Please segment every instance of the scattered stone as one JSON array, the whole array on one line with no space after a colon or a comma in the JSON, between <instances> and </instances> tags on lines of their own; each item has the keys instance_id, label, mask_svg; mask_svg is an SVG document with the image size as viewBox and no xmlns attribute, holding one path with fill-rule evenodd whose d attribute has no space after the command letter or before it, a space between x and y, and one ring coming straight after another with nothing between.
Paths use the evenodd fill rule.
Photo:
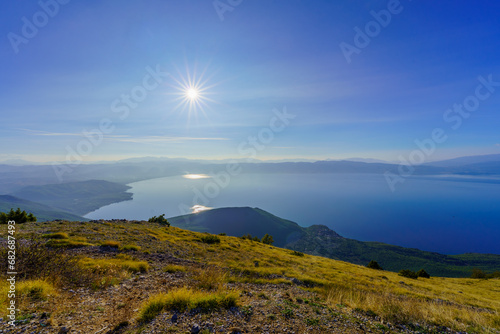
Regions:
<instances>
[{"instance_id":1,"label":"scattered stone","mask_svg":"<svg viewBox=\"0 0 500 334\"><path fill-rule=\"evenodd\" d=\"M64 334L69 333L69 329L66 327L61 327L58 333L59 334Z\"/></svg>"},{"instance_id":2,"label":"scattered stone","mask_svg":"<svg viewBox=\"0 0 500 334\"><path fill-rule=\"evenodd\" d=\"M191 329L191 333L194 334L198 334L201 330L200 326L198 324L194 324Z\"/></svg>"}]
</instances>

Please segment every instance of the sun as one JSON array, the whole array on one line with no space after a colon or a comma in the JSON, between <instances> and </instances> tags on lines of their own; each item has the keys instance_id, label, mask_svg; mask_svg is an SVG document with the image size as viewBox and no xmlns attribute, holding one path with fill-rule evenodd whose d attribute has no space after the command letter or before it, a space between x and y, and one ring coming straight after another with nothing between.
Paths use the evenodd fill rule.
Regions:
<instances>
[{"instance_id":1,"label":"sun","mask_svg":"<svg viewBox=\"0 0 500 334\"><path fill-rule=\"evenodd\" d=\"M200 96L199 93L197 89L193 87L189 87L186 91L185 93L187 98L191 100L197 100L199 97Z\"/></svg>"},{"instance_id":2,"label":"sun","mask_svg":"<svg viewBox=\"0 0 500 334\"><path fill-rule=\"evenodd\" d=\"M178 102L173 111L181 109L181 113L187 112L188 125L191 119L198 121L198 117L201 113L208 121L208 116L205 109L209 109L208 102L216 102L208 97L208 96L214 93L209 92L216 84L209 85L210 78L205 77L206 69L198 73L196 63L193 69L186 65L185 71L183 74L178 68L177 71L178 75L172 79L174 80L171 86L175 91L171 93L177 97L173 100Z\"/></svg>"}]
</instances>

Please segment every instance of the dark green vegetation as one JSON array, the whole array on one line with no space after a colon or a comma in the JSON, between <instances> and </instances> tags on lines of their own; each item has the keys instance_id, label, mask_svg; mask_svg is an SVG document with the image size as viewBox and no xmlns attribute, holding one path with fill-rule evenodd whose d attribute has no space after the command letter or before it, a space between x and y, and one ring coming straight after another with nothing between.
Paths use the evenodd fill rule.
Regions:
<instances>
[{"instance_id":1,"label":"dark green vegetation","mask_svg":"<svg viewBox=\"0 0 500 334\"><path fill-rule=\"evenodd\" d=\"M417 273L413 271L406 269L404 269L399 272L399 274L400 276L413 279L417 279L418 277Z\"/></svg>"},{"instance_id":2,"label":"dark green vegetation","mask_svg":"<svg viewBox=\"0 0 500 334\"><path fill-rule=\"evenodd\" d=\"M0 212L0 224L6 224L10 221L14 221L15 223L20 224L28 222L36 222L36 217L31 213L26 213L26 211L22 211L18 207L17 210L11 209L8 213Z\"/></svg>"},{"instance_id":3,"label":"dark green vegetation","mask_svg":"<svg viewBox=\"0 0 500 334\"><path fill-rule=\"evenodd\" d=\"M165 219L165 214L163 214L159 216L154 216L148 220L148 221L152 223L156 223L168 226L170 226L170 224L166 218Z\"/></svg>"},{"instance_id":4,"label":"dark green vegetation","mask_svg":"<svg viewBox=\"0 0 500 334\"><path fill-rule=\"evenodd\" d=\"M485 279L500 278L500 271L496 271L492 273L487 273L480 269L474 268L470 277L472 278L479 279Z\"/></svg>"},{"instance_id":5,"label":"dark green vegetation","mask_svg":"<svg viewBox=\"0 0 500 334\"><path fill-rule=\"evenodd\" d=\"M476 268L489 272L500 270L500 255L482 254L445 255L411 248L407 248L376 242L365 242L344 238L323 225L315 225L305 228L291 221L280 218L258 208L242 207L244 208L224 208L205 211L195 214L169 218L170 223L174 226L194 231L207 232L215 234L226 233L230 236L238 236L251 234L259 239L268 234L274 236L274 246L282 247L308 254L317 255L363 265L373 260L386 270L397 272L403 269L408 269L415 272L423 268L432 276L457 277L470 277L472 270Z\"/></svg>"},{"instance_id":6,"label":"dark green vegetation","mask_svg":"<svg viewBox=\"0 0 500 334\"><path fill-rule=\"evenodd\" d=\"M133 194L125 192L131 187L121 184L98 180L90 180L88 181L74 182L25 187L12 193L11 195L24 199L42 204L67 212L77 215L84 215L90 212L94 211L103 206L118 202L130 200Z\"/></svg>"},{"instance_id":7,"label":"dark green vegetation","mask_svg":"<svg viewBox=\"0 0 500 334\"><path fill-rule=\"evenodd\" d=\"M371 260L367 266L367 268L369 268L377 270L383 270L383 269L377 262L372 260L372 262Z\"/></svg>"},{"instance_id":8,"label":"dark green vegetation","mask_svg":"<svg viewBox=\"0 0 500 334\"><path fill-rule=\"evenodd\" d=\"M420 269L420 270L416 272L406 269L404 269L399 272L399 275L404 277L414 279L418 279L419 277L424 278L430 278L430 276L424 269Z\"/></svg>"},{"instance_id":9,"label":"dark green vegetation","mask_svg":"<svg viewBox=\"0 0 500 334\"><path fill-rule=\"evenodd\" d=\"M220 238L219 237L215 235L208 234L203 236L199 239L204 243L209 244L216 244L221 242Z\"/></svg>"},{"instance_id":10,"label":"dark green vegetation","mask_svg":"<svg viewBox=\"0 0 500 334\"><path fill-rule=\"evenodd\" d=\"M22 199L7 195L0 195L0 212L8 213L12 208L20 208L20 209L33 214L37 219L39 221L49 221L58 219L72 221L85 221L86 219L74 214L62 211L45 205Z\"/></svg>"}]
</instances>

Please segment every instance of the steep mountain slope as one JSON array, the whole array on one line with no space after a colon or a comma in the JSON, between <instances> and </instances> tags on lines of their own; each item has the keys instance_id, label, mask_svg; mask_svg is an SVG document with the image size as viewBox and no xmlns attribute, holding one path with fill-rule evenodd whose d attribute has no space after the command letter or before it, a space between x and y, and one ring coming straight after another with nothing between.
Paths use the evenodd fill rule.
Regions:
<instances>
[{"instance_id":1,"label":"steep mountain slope","mask_svg":"<svg viewBox=\"0 0 500 334\"><path fill-rule=\"evenodd\" d=\"M404 269L410 269L416 271L423 268L433 275L437 276L458 277L468 277L474 267L487 271L495 271L500 270L500 255L472 254L452 256L391 245L377 242L363 242L342 237L324 225L315 225L305 228L293 222L279 218L263 210L256 208L242 207L244 208L220 208L183 216L168 218L172 225L193 231L215 233L225 233L232 236L241 236L249 233L260 238L266 233L272 235L276 246L290 249L314 255L318 255L361 265L365 265L372 260L377 261L385 270L396 271Z\"/></svg>"}]
</instances>

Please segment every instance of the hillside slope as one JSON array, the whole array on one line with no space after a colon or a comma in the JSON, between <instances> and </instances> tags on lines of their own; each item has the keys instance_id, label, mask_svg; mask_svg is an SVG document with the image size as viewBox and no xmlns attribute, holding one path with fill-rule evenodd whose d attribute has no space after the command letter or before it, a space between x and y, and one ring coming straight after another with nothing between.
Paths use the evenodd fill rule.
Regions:
<instances>
[{"instance_id":1,"label":"hillside slope","mask_svg":"<svg viewBox=\"0 0 500 334\"><path fill-rule=\"evenodd\" d=\"M13 196L5 195L0 195L0 212L9 212L11 208L15 210L18 208L32 214L36 217L38 221L49 221L58 219L72 221L85 221L86 219L77 215L67 212L63 211L38 203L18 198Z\"/></svg>"},{"instance_id":2,"label":"hillside slope","mask_svg":"<svg viewBox=\"0 0 500 334\"><path fill-rule=\"evenodd\" d=\"M100 180L85 181L51 184L35 186L28 186L14 192L11 195L28 200L40 203L78 215L84 215L97 209L103 206L118 202L130 200L133 194L125 192L131 187L121 184Z\"/></svg>"},{"instance_id":3,"label":"hillside slope","mask_svg":"<svg viewBox=\"0 0 500 334\"><path fill-rule=\"evenodd\" d=\"M192 214L169 218L169 222L174 226L192 231L213 233L214 234L225 233L232 236L241 236L249 233L253 236L257 236L261 239L266 233L274 236L275 246L282 247L301 238L304 234L304 229L295 223L278 217L258 208L242 207L234 207L232 208L222 208L204 211L196 214Z\"/></svg>"},{"instance_id":4,"label":"hillside slope","mask_svg":"<svg viewBox=\"0 0 500 334\"><path fill-rule=\"evenodd\" d=\"M412 279L387 271L376 270L340 261L300 253L237 237L210 235L143 221L114 220L76 223L53 222L41 223L27 223L17 232L16 239L39 237L39 243L19 242L17 253L19 270L27 275L19 276L16 305L19 315L15 333L105 333L112 334L157 333L355 333L483 333L498 334L500 327L500 279L462 279L437 277ZM6 296L9 286L3 269L0 273L0 296ZM0 317L5 315L8 298L0 298ZM0 329L4 334L13 332L6 321L0 321Z\"/></svg>"},{"instance_id":5,"label":"hillside slope","mask_svg":"<svg viewBox=\"0 0 500 334\"><path fill-rule=\"evenodd\" d=\"M314 225L306 228L288 220L284 220L258 208L241 207L243 208L223 208L204 211L194 214L168 218L172 225L194 231L214 233L214 234L225 233L232 236L241 236L249 233L260 238L266 233L272 235L275 241L274 245L314 255L318 255L362 265L366 265L372 260L377 261L384 269L396 272L406 268L415 271L423 268L433 275L448 277L469 277L473 268L478 268L489 272L500 271L500 255L477 254L452 256L402 247L376 242L365 242L344 238L324 225Z\"/></svg>"}]
</instances>

